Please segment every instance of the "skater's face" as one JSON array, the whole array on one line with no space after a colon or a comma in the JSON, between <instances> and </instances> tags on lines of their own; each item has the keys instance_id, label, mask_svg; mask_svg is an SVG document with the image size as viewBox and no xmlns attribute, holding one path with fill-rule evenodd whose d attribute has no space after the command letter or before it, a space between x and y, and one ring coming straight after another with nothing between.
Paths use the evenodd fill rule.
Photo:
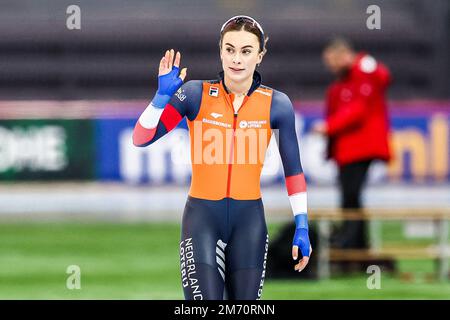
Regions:
<instances>
[{"instance_id":1,"label":"skater's face","mask_svg":"<svg viewBox=\"0 0 450 320\"><path fill-rule=\"evenodd\" d=\"M244 30L239 31L229 31L224 34L222 38L220 55L225 76L232 81L241 82L252 78L257 65L262 61L263 53L259 51L260 46L258 37L254 34Z\"/></svg>"}]
</instances>

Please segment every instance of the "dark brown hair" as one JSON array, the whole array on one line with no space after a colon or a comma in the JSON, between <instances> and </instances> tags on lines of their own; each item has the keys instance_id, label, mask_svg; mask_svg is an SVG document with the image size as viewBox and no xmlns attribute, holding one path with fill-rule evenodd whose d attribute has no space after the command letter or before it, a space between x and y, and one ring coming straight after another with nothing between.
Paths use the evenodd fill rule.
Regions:
<instances>
[{"instance_id":1,"label":"dark brown hair","mask_svg":"<svg viewBox=\"0 0 450 320\"><path fill-rule=\"evenodd\" d=\"M222 48L222 44L223 38L226 33L230 31L241 31L243 30L251 33L257 36L259 43L259 52L266 53L266 46L268 39L264 34L260 25L252 18L245 16L238 16L233 18L226 22L223 26L220 34L219 47Z\"/></svg>"}]
</instances>

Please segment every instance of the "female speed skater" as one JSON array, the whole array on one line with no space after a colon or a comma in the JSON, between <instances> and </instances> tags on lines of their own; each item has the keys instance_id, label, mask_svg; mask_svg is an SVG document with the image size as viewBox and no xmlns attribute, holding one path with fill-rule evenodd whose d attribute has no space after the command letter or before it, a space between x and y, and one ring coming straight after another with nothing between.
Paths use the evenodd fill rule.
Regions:
<instances>
[{"instance_id":1,"label":"female speed skater","mask_svg":"<svg viewBox=\"0 0 450 320\"><path fill-rule=\"evenodd\" d=\"M172 49L167 51L160 61L158 79L158 89L152 101L139 117L133 132L133 144L141 148L150 145L169 132L186 116L190 135L192 175L190 188L183 214L181 229L180 256L181 279L185 299L236 300L252 300L261 298L264 281L268 244L268 235L260 189L260 177L268 144L273 133L277 141L283 166L287 190L296 225L292 246L292 256L295 262L300 257L293 270L300 272L307 266L312 251L308 233L306 185L300 159L293 106L287 95L262 84L260 75L256 68L261 62L266 51L267 38L260 24L249 16L235 16L224 23L220 32L219 50L223 70L217 80L192 80L184 83L187 73L187 68L180 70L181 54Z\"/></svg>"}]
</instances>

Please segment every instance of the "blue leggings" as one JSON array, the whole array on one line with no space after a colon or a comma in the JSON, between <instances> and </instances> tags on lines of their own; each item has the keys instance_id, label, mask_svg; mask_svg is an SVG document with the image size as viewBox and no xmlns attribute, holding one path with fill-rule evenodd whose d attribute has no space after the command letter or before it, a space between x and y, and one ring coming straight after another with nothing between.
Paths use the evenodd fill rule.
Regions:
<instances>
[{"instance_id":1,"label":"blue leggings","mask_svg":"<svg viewBox=\"0 0 450 320\"><path fill-rule=\"evenodd\" d=\"M220 300L224 299L237 300L253 300L260 299L264 282L268 243L268 234L264 214L262 200L236 200L229 198L215 201L196 198L188 196L183 215L180 248L181 280L186 300Z\"/></svg>"}]
</instances>

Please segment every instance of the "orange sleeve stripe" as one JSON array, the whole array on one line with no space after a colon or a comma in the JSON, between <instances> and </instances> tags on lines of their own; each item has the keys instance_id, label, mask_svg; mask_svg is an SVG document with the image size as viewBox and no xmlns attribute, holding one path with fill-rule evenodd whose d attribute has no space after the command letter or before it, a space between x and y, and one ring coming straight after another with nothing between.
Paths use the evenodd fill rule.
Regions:
<instances>
[{"instance_id":1,"label":"orange sleeve stripe","mask_svg":"<svg viewBox=\"0 0 450 320\"><path fill-rule=\"evenodd\" d=\"M303 173L299 173L301 174L286 177L286 185L289 197L291 195L292 195L303 192L306 192L306 183L305 178Z\"/></svg>"}]
</instances>

